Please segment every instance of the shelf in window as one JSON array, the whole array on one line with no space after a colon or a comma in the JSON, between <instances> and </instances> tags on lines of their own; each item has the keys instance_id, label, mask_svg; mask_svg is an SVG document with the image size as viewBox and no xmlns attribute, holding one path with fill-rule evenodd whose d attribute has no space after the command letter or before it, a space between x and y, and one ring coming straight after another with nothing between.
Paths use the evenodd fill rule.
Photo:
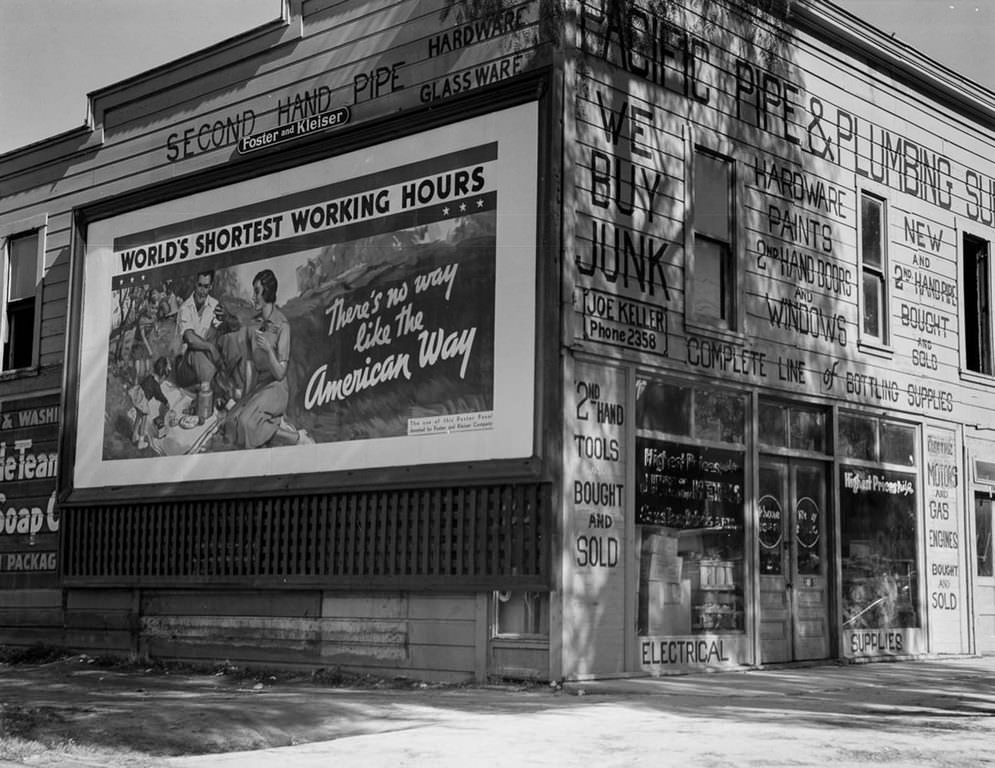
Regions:
<instances>
[{"instance_id":1,"label":"shelf in window","mask_svg":"<svg viewBox=\"0 0 995 768\"><path fill-rule=\"evenodd\" d=\"M707 591L722 592L735 591L738 587L734 584L728 584L726 585L703 585L697 588L701 591Z\"/></svg>"},{"instance_id":2,"label":"shelf in window","mask_svg":"<svg viewBox=\"0 0 995 768\"><path fill-rule=\"evenodd\" d=\"M712 533L735 532L742 531L742 526L724 526L720 527L683 528L676 528L676 529L680 535L689 534L687 535L695 534Z\"/></svg>"},{"instance_id":3,"label":"shelf in window","mask_svg":"<svg viewBox=\"0 0 995 768\"><path fill-rule=\"evenodd\" d=\"M694 608L703 615L732 615L745 613L742 609L727 608L720 606L711 606L699 605Z\"/></svg>"}]
</instances>

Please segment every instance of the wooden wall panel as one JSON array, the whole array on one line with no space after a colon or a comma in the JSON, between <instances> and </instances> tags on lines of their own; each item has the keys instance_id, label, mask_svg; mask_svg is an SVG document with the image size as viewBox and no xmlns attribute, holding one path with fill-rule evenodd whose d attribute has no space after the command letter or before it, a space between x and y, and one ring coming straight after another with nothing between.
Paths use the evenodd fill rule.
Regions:
<instances>
[{"instance_id":1,"label":"wooden wall panel","mask_svg":"<svg viewBox=\"0 0 995 768\"><path fill-rule=\"evenodd\" d=\"M489 672L492 676L516 679L544 679L548 676L549 660L549 650L548 645L539 644L509 643L495 641L492 645L490 657Z\"/></svg>"},{"instance_id":2,"label":"wooden wall panel","mask_svg":"<svg viewBox=\"0 0 995 768\"><path fill-rule=\"evenodd\" d=\"M59 648L67 645L61 620L54 624L43 624L28 617L23 624L6 624L0 625L0 645L12 647L43 646L49 648Z\"/></svg>"},{"instance_id":3,"label":"wooden wall panel","mask_svg":"<svg viewBox=\"0 0 995 768\"><path fill-rule=\"evenodd\" d=\"M976 649L978 653L995 653L995 587L988 584L977 584L975 588L975 607Z\"/></svg>"},{"instance_id":4,"label":"wooden wall panel","mask_svg":"<svg viewBox=\"0 0 995 768\"><path fill-rule=\"evenodd\" d=\"M44 610L62 607L62 589L31 589L15 590L0 590L0 609L35 609Z\"/></svg>"},{"instance_id":5,"label":"wooden wall panel","mask_svg":"<svg viewBox=\"0 0 995 768\"><path fill-rule=\"evenodd\" d=\"M321 614L321 593L313 591L303 592L282 591L276 592L213 591L201 589L193 589L181 591L143 591L142 596L142 615L165 616L238 616L315 618Z\"/></svg>"},{"instance_id":6,"label":"wooden wall panel","mask_svg":"<svg viewBox=\"0 0 995 768\"><path fill-rule=\"evenodd\" d=\"M319 593L290 593L288 604L295 607L280 609L271 594L232 593L231 605L224 606L224 592L201 595L174 590L148 590L139 599L131 590L107 590L108 610L96 610L100 590L69 590L65 637L67 646L90 653L137 653L142 656L209 664L226 662L261 667L338 666L379 675L454 680L474 679L478 637L484 637L475 608L479 597L474 594L417 595L411 593L343 595L329 592L319 601ZM309 614L314 605L320 605L321 615Z\"/></svg>"},{"instance_id":7,"label":"wooden wall panel","mask_svg":"<svg viewBox=\"0 0 995 768\"><path fill-rule=\"evenodd\" d=\"M232 664L244 668L269 669L314 668L322 665L316 664L313 652L309 649L303 649L287 644L274 646L266 644L254 645L248 642L233 645L227 642L217 643L154 635L142 637L141 654L150 658L206 666Z\"/></svg>"}]
</instances>

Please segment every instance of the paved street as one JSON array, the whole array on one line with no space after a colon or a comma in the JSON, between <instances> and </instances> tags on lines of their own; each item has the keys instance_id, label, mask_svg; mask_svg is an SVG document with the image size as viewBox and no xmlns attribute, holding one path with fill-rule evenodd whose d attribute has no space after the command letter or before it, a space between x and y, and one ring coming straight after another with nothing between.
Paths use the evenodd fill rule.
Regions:
<instances>
[{"instance_id":1,"label":"paved street","mask_svg":"<svg viewBox=\"0 0 995 768\"><path fill-rule=\"evenodd\" d=\"M5 706L65 709L53 722L64 728L80 712L101 716L74 737L122 745L123 734L112 726L116 718L123 718L136 748L146 738L168 752L189 754L140 762L144 765L176 768L280 766L461 766L655 766L904 766L955 767L995 765L995 657L887 664L824 666L649 680L609 681L568 685L564 691L509 686L405 689L333 689L292 682L255 684L205 676L163 675L86 670L57 677L11 667L0 672L0 695ZM189 755L192 743L204 751L236 745L247 738L251 746L294 745L217 754ZM61 766L126 765L91 757L84 763L50 757L47 763L26 758L21 764Z\"/></svg>"}]
</instances>

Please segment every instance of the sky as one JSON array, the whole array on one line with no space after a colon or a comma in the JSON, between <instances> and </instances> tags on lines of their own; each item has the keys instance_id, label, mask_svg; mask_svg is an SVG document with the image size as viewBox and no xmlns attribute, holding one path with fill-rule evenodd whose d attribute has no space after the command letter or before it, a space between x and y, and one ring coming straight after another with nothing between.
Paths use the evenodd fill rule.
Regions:
<instances>
[{"instance_id":1,"label":"sky","mask_svg":"<svg viewBox=\"0 0 995 768\"><path fill-rule=\"evenodd\" d=\"M995 92L995 0L974 0L970 2L955 0L830 0L837 5L881 30L914 47L924 54Z\"/></svg>"},{"instance_id":2,"label":"sky","mask_svg":"<svg viewBox=\"0 0 995 768\"><path fill-rule=\"evenodd\" d=\"M85 124L87 108L87 94L216 43L280 17L282 0L0 0L0 154Z\"/></svg>"},{"instance_id":3,"label":"sky","mask_svg":"<svg viewBox=\"0 0 995 768\"><path fill-rule=\"evenodd\" d=\"M82 125L86 118L87 94L277 18L282 8L281 0L0 0L0 154ZM966 3L955 0L834 0L838 5L924 52L929 56L995 91L995 0L976 0Z\"/></svg>"}]
</instances>

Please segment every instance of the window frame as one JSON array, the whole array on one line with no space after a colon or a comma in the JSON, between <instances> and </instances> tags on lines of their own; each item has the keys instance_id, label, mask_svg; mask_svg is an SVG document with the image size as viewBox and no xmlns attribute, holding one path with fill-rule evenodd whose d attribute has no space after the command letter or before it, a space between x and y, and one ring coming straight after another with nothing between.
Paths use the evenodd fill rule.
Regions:
<instances>
[{"instance_id":1,"label":"window frame","mask_svg":"<svg viewBox=\"0 0 995 768\"><path fill-rule=\"evenodd\" d=\"M2 315L0 328L6 329L8 321L7 313L11 302L10 295L11 257L10 245L12 240L26 236L37 235L37 247L35 268L34 313L32 331L32 342L31 359L29 364L12 368L5 367L3 362L5 355L7 340L0 341L0 378L36 372L40 365L40 353L43 283L46 270L45 256L48 220L47 213L0 226L0 285L0 311Z\"/></svg>"},{"instance_id":2,"label":"window frame","mask_svg":"<svg viewBox=\"0 0 995 768\"><path fill-rule=\"evenodd\" d=\"M958 279L961 285L959 299L961 307L958 313L960 326L960 371L963 378L977 378L989 382L995 375L995 318L992 311L992 299L995 294L995 278L992 267L992 245L993 241L968 230L962 230L960 234L958 261ZM987 336L987 355L983 355L982 344L976 351L979 359L978 368L970 367L970 351L968 347L968 328L977 326L979 332L977 336L980 343L982 318L976 307L972 309L969 317L968 287L977 281L967 281L968 253L966 246L969 239L985 245L986 264L986 291L988 304L986 328Z\"/></svg>"},{"instance_id":3,"label":"window frame","mask_svg":"<svg viewBox=\"0 0 995 768\"><path fill-rule=\"evenodd\" d=\"M980 565L983 557L988 560L991 567L992 558L995 558L995 542L992 538L992 532L995 528L995 506L991 501L992 492L991 488L983 489L975 487L973 495L973 507L974 517L973 534L975 549L973 568L974 577L987 583L995 582L995 568L991 574L982 574ZM981 539L983 534L978 524L979 510L977 505L985 500L989 501L984 512L989 518L987 530L988 538L985 543Z\"/></svg>"},{"instance_id":4,"label":"window frame","mask_svg":"<svg viewBox=\"0 0 995 768\"><path fill-rule=\"evenodd\" d=\"M886 473L911 479L914 485L914 532L908 540L913 544L916 588L912 597L917 624L904 628L921 633L927 629L928 607L926 603L927 565L925 543L925 521L922 510L925 503L925 472L924 437L925 425L893 413L872 412L864 409L836 408L833 426L836 485L839 494L837 527L839 567L837 581L841 602L847 588L849 571L853 568L852 557L842 558L843 546L849 546L854 539L847 539L849 532L847 527L852 511L847 507L848 497L843 488L843 477L846 470L852 469ZM861 421L869 421L874 423L874 436L873 455L869 457L846 455L842 437L840 421L846 417ZM886 460L883 454L883 430L885 426L912 429L911 445L913 451L910 464ZM842 630L857 628L849 628L841 606Z\"/></svg>"},{"instance_id":5,"label":"window frame","mask_svg":"<svg viewBox=\"0 0 995 768\"><path fill-rule=\"evenodd\" d=\"M491 594L491 621L490 636L492 640L510 640L549 641L551 618L550 613L552 602L549 592L530 589L510 589L508 590L494 590ZM527 603L529 595L536 600L535 609L538 613L539 632L520 631L512 631L502 626L501 619L501 604L513 600L524 599Z\"/></svg>"},{"instance_id":6,"label":"window frame","mask_svg":"<svg viewBox=\"0 0 995 768\"><path fill-rule=\"evenodd\" d=\"M686 140L685 191L684 287L685 291L685 325L689 329L741 339L744 334L743 270L737 257L737 248L740 237L741 217L736 214L741 196L738 189L739 177L736 160L731 153L697 142L689 135ZM695 224L695 185L698 155L705 155L722 162L728 170L727 208L728 213L726 242L710 234L698 234ZM698 310L700 302L696 300L695 262L696 245L699 239L725 247L724 262L728 273L724 281L726 290L720 298L727 314L725 319L703 314Z\"/></svg>"},{"instance_id":7,"label":"window frame","mask_svg":"<svg viewBox=\"0 0 995 768\"><path fill-rule=\"evenodd\" d=\"M857 335L859 347L890 355L892 336L890 306L891 293L889 283L889 201L886 195L868 186L862 185L857 188L856 216L857 220L856 238L859 279L858 284L858 300ZM864 219L863 202L865 197L880 203L881 220L880 225L880 266L867 266L864 256ZM865 291L865 276L869 273L878 278L880 286L879 329L878 336L869 334L865 329L864 321L866 304Z\"/></svg>"}]
</instances>

